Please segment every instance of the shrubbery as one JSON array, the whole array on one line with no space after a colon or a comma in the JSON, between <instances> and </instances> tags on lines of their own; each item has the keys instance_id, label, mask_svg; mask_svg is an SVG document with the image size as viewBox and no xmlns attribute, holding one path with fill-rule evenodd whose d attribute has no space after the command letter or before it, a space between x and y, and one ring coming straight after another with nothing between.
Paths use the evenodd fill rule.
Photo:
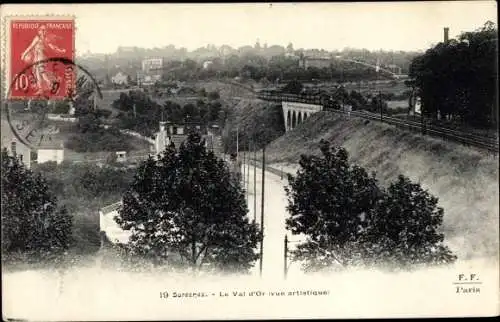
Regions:
<instances>
[{"instance_id":1,"label":"shrubbery","mask_svg":"<svg viewBox=\"0 0 500 322\"><path fill-rule=\"evenodd\" d=\"M198 99L196 104L188 103L183 106L170 100L165 102L162 106L151 100L143 93L131 91L129 94L121 93L120 98L113 102L113 106L122 111L118 116L119 122L117 126L135 131L151 138L158 129L158 122L163 119L174 123L193 122L197 122L206 125L210 125L220 123L220 113L223 109L222 104L219 99L219 93L215 91L208 93L203 87L199 95L204 98Z\"/></svg>"},{"instance_id":2,"label":"shrubbery","mask_svg":"<svg viewBox=\"0 0 500 322\"><path fill-rule=\"evenodd\" d=\"M45 178L48 189L56 196L59 203L65 207L73 219L72 242L70 246L70 252L78 254L86 254L96 252L100 246L98 209L119 200L132 181L134 169L122 169L111 167L100 167L96 165L83 163L77 164L65 162L58 166L54 161L35 165L33 171Z\"/></svg>"},{"instance_id":3,"label":"shrubbery","mask_svg":"<svg viewBox=\"0 0 500 322\"><path fill-rule=\"evenodd\" d=\"M231 114L227 117L223 131L222 140L223 146L226 153L232 153L236 152L237 131L238 135L239 147L240 151L254 149L259 149L276 139L285 133L285 127L283 113L281 106L276 104L265 103L265 105L259 105L251 104L245 107L241 110L233 110Z\"/></svg>"},{"instance_id":4,"label":"shrubbery","mask_svg":"<svg viewBox=\"0 0 500 322\"><path fill-rule=\"evenodd\" d=\"M66 142L65 147L77 152L88 152L111 151L129 151L135 148L130 142L130 136L121 133L116 129L110 128L112 129L101 129L95 132L88 132L71 135Z\"/></svg>"},{"instance_id":5,"label":"shrubbery","mask_svg":"<svg viewBox=\"0 0 500 322\"><path fill-rule=\"evenodd\" d=\"M89 113L79 117L77 127L78 133L71 134L66 141L65 146L67 148L77 152L88 152L111 151L129 151L135 148L131 143L131 137L122 133L116 128L104 128L100 119L101 113ZM101 112L105 110L97 110Z\"/></svg>"}]
</instances>

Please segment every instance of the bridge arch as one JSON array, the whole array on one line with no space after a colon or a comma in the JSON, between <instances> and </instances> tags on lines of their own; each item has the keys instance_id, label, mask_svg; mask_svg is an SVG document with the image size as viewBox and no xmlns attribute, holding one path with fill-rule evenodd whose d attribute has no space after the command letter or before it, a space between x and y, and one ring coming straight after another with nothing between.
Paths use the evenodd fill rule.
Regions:
<instances>
[{"instance_id":1,"label":"bridge arch","mask_svg":"<svg viewBox=\"0 0 500 322\"><path fill-rule=\"evenodd\" d=\"M291 119L292 121L291 112L289 109L287 112L286 125L286 129L287 131L291 129Z\"/></svg>"},{"instance_id":2,"label":"bridge arch","mask_svg":"<svg viewBox=\"0 0 500 322\"><path fill-rule=\"evenodd\" d=\"M302 103L298 102L282 101L283 114L284 118L286 131L293 130L297 125L302 123L313 114L322 110L323 105Z\"/></svg>"}]
</instances>

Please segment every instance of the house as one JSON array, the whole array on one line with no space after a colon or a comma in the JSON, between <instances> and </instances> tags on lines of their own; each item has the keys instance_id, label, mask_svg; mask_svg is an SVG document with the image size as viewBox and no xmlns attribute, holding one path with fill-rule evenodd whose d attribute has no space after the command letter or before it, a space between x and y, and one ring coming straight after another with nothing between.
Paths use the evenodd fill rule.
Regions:
<instances>
[{"instance_id":1,"label":"house","mask_svg":"<svg viewBox=\"0 0 500 322\"><path fill-rule=\"evenodd\" d=\"M204 62L203 63L203 69L205 69L205 70L210 68L213 64L213 62L211 61L206 61Z\"/></svg>"},{"instance_id":2,"label":"house","mask_svg":"<svg viewBox=\"0 0 500 322\"><path fill-rule=\"evenodd\" d=\"M64 160L64 141L63 137L57 134L49 135L43 137L37 147L37 163L54 162L61 164Z\"/></svg>"},{"instance_id":3,"label":"house","mask_svg":"<svg viewBox=\"0 0 500 322\"><path fill-rule=\"evenodd\" d=\"M137 79L140 86L151 86L158 82L162 80L162 75L158 74L154 75L149 75L138 73Z\"/></svg>"},{"instance_id":4,"label":"house","mask_svg":"<svg viewBox=\"0 0 500 322\"><path fill-rule=\"evenodd\" d=\"M137 75L137 81L140 86L149 86L154 85L157 81L161 81L163 72L164 63L162 58L150 58L142 60L142 69Z\"/></svg>"},{"instance_id":5,"label":"house","mask_svg":"<svg viewBox=\"0 0 500 322\"><path fill-rule=\"evenodd\" d=\"M205 147L212 149L213 147L213 140L212 135L208 133L206 127L201 125L200 123L192 122L177 123L161 121L160 124L160 131L156 133L155 138L155 146L156 154L163 152L166 148L166 147L172 143L173 143L177 149L187 138L190 130L195 130L201 132L202 136L205 141Z\"/></svg>"},{"instance_id":6,"label":"house","mask_svg":"<svg viewBox=\"0 0 500 322\"><path fill-rule=\"evenodd\" d=\"M301 58L293 53L285 53L285 56L286 58L297 59L297 60Z\"/></svg>"},{"instance_id":7,"label":"house","mask_svg":"<svg viewBox=\"0 0 500 322\"><path fill-rule=\"evenodd\" d=\"M8 121L2 118L1 123L1 146L2 150L5 148L10 156L14 156L18 158L22 162L23 162L28 169L31 167L31 158L32 148L20 141L16 136L12 130Z\"/></svg>"},{"instance_id":8,"label":"house","mask_svg":"<svg viewBox=\"0 0 500 322\"><path fill-rule=\"evenodd\" d=\"M123 162L127 161L127 152L125 151L117 151L116 154L116 162Z\"/></svg>"},{"instance_id":9,"label":"house","mask_svg":"<svg viewBox=\"0 0 500 322\"><path fill-rule=\"evenodd\" d=\"M163 67L163 59L161 58L150 58L148 59L144 59L142 62L142 70L144 73L155 72L156 72Z\"/></svg>"},{"instance_id":10,"label":"house","mask_svg":"<svg viewBox=\"0 0 500 322\"><path fill-rule=\"evenodd\" d=\"M118 72L116 75L111 78L112 83L118 85L128 85L128 75L125 74L121 72Z\"/></svg>"},{"instance_id":11,"label":"house","mask_svg":"<svg viewBox=\"0 0 500 322\"><path fill-rule=\"evenodd\" d=\"M99 215L101 239L101 246L105 245L104 244L106 240L113 244L118 243L127 243L131 233L130 231L123 230L113 218L119 214L118 212L123 202L120 201L99 209Z\"/></svg>"}]
</instances>

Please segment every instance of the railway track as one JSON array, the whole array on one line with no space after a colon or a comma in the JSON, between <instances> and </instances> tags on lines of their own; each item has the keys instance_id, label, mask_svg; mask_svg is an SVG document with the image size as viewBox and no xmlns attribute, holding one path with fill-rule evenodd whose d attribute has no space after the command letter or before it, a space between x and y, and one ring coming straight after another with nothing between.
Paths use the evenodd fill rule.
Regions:
<instances>
[{"instance_id":1,"label":"railway track","mask_svg":"<svg viewBox=\"0 0 500 322\"><path fill-rule=\"evenodd\" d=\"M420 132L424 135L429 135L471 146L495 152L499 152L499 143L498 138L492 138L484 137L471 133L446 128L421 122L410 121L365 111L351 111L350 115L355 116L374 121L379 121L416 132ZM259 99L276 102L295 102L322 105L325 111L333 112L342 114L346 114L347 112L329 107L327 98L316 95L299 95L287 94L283 95L264 93L261 92L256 94Z\"/></svg>"}]
</instances>

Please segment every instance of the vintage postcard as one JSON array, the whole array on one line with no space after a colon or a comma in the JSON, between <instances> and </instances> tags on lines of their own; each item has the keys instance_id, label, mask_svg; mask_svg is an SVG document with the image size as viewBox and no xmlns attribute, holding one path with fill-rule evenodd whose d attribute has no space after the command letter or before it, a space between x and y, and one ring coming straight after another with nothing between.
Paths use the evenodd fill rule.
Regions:
<instances>
[{"instance_id":1,"label":"vintage postcard","mask_svg":"<svg viewBox=\"0 0 500 322\"><path fill-rule=\"evenodd\" d=\"M498 316L499 298L498 48L497 3L492 1L437 1L427 2L348 3L118 4L0 5L1 83L2 312L4 320L57 321L86 320L167 320L440 317Z\"/></svg>"}]
</instances>

